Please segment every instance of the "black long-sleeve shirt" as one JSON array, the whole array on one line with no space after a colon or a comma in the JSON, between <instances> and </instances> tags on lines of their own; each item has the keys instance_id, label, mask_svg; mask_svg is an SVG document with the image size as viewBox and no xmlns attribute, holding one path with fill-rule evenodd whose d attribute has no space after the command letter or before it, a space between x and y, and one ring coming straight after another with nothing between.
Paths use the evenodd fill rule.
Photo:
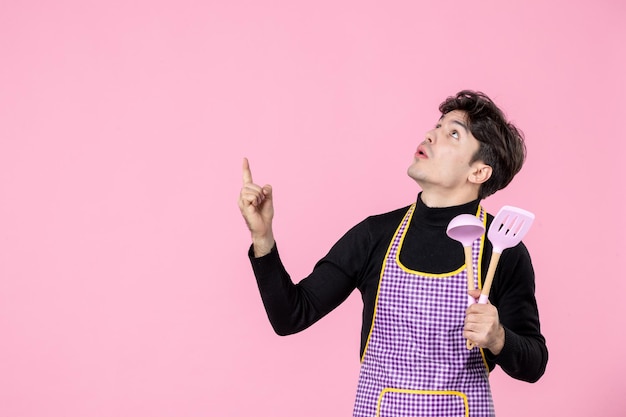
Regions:
<instances>
[{"instance_id":1,"label":"black long-sleeve shirt","mask_svg":"<svg viewBox=\"0 0 626 417\"><path fill-rule=\"evenodd\" d=\"M405 207L388 213L369 217L349 230L316 265L309 276L294 284L281 261L276 247L266 256L254 258L251 247L249 255L268 317L277 334L284 335L295 333L307 328L343 302L356 287L361 292L364 305L361 338L361 354L362 356L371 326L382 265L392 237L409 207ZM544 373L548 357L545 339L541 333L538 311L535 296L534 270L526 247L521 243L514 247L503 251L496 272L490 294L490 301L498 310L500 321L505 330L505 345L497 356L485 349L485 354L490 370L497 364L513 378L531 382L538 380ZM418 195L417 204L400 253L400 260L408 268L437 275L459 269L465 262L462 246L447 236L446 229L451 219L462 213L476 214L479 204L479 199L463 205L445 208L428 208ZM491 243L486 238L481 263L481 279L484 283L492 251ZM494 217L488 214L487 228Z\"/></svg>"}]
</instances>

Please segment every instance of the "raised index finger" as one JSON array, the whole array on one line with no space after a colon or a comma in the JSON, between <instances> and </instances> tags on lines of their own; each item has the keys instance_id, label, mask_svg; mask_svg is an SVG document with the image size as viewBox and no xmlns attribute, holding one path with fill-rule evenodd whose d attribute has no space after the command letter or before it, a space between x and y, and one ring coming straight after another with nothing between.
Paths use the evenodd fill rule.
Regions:
<instances>
[{"instance_id":1,"label":"raised index finger","mask_svg":"<svg viewBox=\"0 0 626 417\"><path fill-rule=\"evenodd\" d=\"M243 169L243 183L244 185L249 184L251 184L253 181L248 159L244 157L243 162L242 171Z\"/></svg>"}]
</instances>

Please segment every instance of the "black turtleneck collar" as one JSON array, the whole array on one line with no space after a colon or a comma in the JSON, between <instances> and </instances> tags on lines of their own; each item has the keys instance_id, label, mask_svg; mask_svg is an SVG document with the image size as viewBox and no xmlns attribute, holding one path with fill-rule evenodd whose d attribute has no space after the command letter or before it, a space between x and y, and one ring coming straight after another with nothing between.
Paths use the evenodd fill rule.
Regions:
<instances>
[{"instance_id":1,"label":"black turtleneck collar","mask_svg":"<svg viewBox=\"0 0 626 417\"><path fill-rule=\"evenodd\" d=\"M420 191L417 198L416 208L413 217L413 221L427 224L431 226L442 227L446 227L451 220L458 215L463 214L470 214L474 215L477 213L480 202L480 198L475 200L461 205L441 208L430 208L422 200Z\"/></svg>"},{"instance_id":2,"label":"black turtleneck collar","mask_svg":"<svg viewBox=\"0 0 626 417\"><path fill-rule=\"evenodd\" d=\"M422 201L420 192L417 199L416 207L400 253L400 260L407 268L418 271L438 274L451 272L461 267L464 263L464 255L462 247L458 242L448 237L445 231L450 221L459 214L476 214L480 200L476 200L462 205L440 208L430 208Z\"/></svg>"}]
</instances>

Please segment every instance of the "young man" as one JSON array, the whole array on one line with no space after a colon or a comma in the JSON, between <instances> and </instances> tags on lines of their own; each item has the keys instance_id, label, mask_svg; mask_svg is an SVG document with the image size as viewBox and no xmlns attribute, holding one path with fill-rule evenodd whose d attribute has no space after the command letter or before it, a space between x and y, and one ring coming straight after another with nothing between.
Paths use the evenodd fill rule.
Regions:
<instances>
[{"instance_id":1,"label":"young man","mask_svg":"<svg viewBox=\"0 0 626 417\"><path fill-rule=\"evenodd\" d=\"M273 208L271 186L254 185L247 159L243 165L243 185L239 199L240 210L251 232L252 242L249 255L268 317L275 331L282 335L298 332L313 324L345 300L356 287L361 292L364 303L361 343L361 369L353 416L494 416L487 373L497 365L514 378L534 383L543 375L549 355L541 332L534 290L534 273L528 251L522 243L503 252L494 279L488 304L467 305L467 279L463 249L459 243L446 236L447 223L459 214L475 214L487 228L493 218L481 208L480 200L507 186L523 165L526 150L521 132L506 120L500 109L483 93L463 90L440 104L441 118L418 147L407 173L422 187L415 204L388 213L369 217L348 231L316 265L309 276L295 285L281 263L272 230ZM474 287L481 288L493 248L484 235L473 243L473 266L480 278ZM465 339L473 341L476 348L467 350ZM469 292L474 299L480 295L478 289Z\"/></svg>"}]
</instances>

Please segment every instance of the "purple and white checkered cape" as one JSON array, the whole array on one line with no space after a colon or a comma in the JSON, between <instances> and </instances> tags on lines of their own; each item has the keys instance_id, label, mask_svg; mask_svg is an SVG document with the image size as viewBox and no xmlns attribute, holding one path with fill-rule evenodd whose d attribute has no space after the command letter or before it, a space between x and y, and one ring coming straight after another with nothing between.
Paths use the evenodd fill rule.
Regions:
<instances>
[{"instance_id":1,"label":"purple and white checkered cape","mask_svg":"<svg viewBox=\"0 0 626 417\"><path fill-rule=\"evenodd\" d=\"M398 255L414 209L413 205L408 211L393 239L383 266L383 271L378 291L372 328L362 362L353 417L397 417L420 416L445 417L491 417L495 415L488 378L488 372L479 348L467 350L462 333L467 302L467 274L465 269L446 274L432 275L409 270L400 263ZM473 267L477 270L483 240L478 238L473 244ZM484 219L485 214L481 207L480 218Z\"/></svg>"}]
</instances>

